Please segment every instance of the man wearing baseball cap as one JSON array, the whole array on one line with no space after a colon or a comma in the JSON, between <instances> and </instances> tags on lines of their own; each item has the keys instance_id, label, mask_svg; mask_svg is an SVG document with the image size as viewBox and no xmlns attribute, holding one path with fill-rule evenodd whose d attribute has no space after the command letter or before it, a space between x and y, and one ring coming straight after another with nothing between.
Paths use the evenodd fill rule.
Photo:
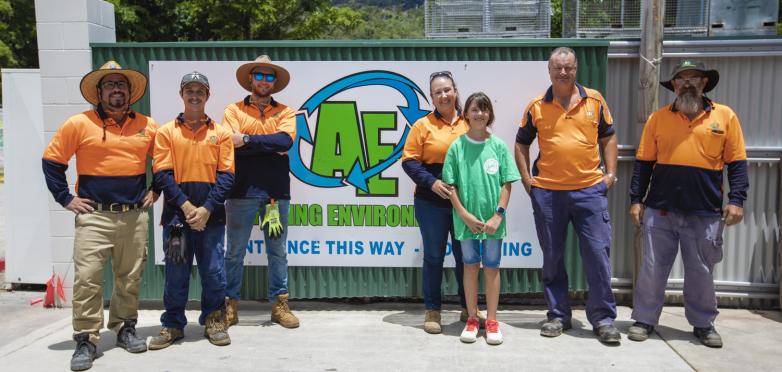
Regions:
<instances>
[{"instance_id":1,"label":"man wearing baseball cap","mask_svg":"<svg viewBox=\"0 0 782 372\"><path fill-rule=\"evenodd\" d=\"M290 81L290 74L286 69L273 63L268 56L262 55L252 62L241 65L236 72L237 83L250 93L243 99L227 106L224 113L223 124L232 130L236 159L236 182L226 202L227 232L226 270L227 274L227 320L230 326L238 323L237 307L242 285L244 259L255 217L259 212L268 262L268 299L275 302L272 308L271 320L286 328L295 328L299 326L299 320L289 309L287 249L288 217L290 198L290 183L288 150L292 147L296 126L295 112L287 106L275 100L271 95L284 89Z\"/></svg>"},{"instance_id":2,"label":"man wearing baseball cap","mask_svg":"<svg viewBox=\"0 0 782 372\"><path fill-rule=\"evenodd\" d=\"M184 329L187 324L185 309L188 298L189 281L194 258L196 259L202 286L200 324L205 325L204 336L214 345L222 346L231 344L224 318L226 280L224 266L224 249L225 221L224 200L234 181L234 153L230 130L216 123L205 114L205 106L209 96L209 82L205 75L195 71L183 76L180 86L180 95L184 103L184 112L160 128L156 137L154 151L154 186L163 190L165 201L161 221L163 228L163 245L165 260L164 312L161 317L163 327L158 336L152 338L149 345L150 350L163 349L184 337Z\"/></svg>"},{"instance_id":3,"label":"man wearing baseball cap","mask_svg":"<svg viewBox=\"0 0 782 372\"><path fill-rule=\"evenodd\" d=\"M723 227L739 223L743 217L743 206L749 187L745 146L741 126L735 113L727 106L714 102L704 95L717 85L719 77L718 71L708 69L700 61L684 60L676 65L669 79L660 84L677 94L674 102L659 109L650 116L645 125L637 152L630 191L631 201L630 214L635 224L641 227L643 244L641 265L634 294L632 318L636 321L629 329L628 338L637 341L646 340L657 324L662 310L667 278L680 248L685 272L683 295L686 319L694 328L693 333L704 346L722 348L722 341L713 324L718 314L713 277L713 267L722 260ZM723 172L726 165L729 189L727 205L723 205Z\"/></svg>"},{"instance_id":4,"label":"man wearing baseball cap","mask_svg":"<svg viewBox=\"0 0 782 372\"><path fill-rule=\"evenodd\" d=\"M108 328L118 333L116 345L134 354L148 350L145 341L136 335L136 329L139 287L147 255L148 239L148 208L157 199L157 194L147 188L146 171L157 127L151 118L133 111L128 107L144 96L147 80L139 71L122 68L116 61L111 61L84 76L80 85L82 96L95 108L68 118L58 130L43 154L43 170L48 188L57 202L76 214L73 259L74 267L73 316L74 339L78 344L70 362L73 371L90 369L97 354L96 348L103 325L103 275L107 262L111 258L114 284L109 313ZM71 194L66 176L69 161L75 154L77 166L76 196Z\"/></svg>"}]
</instances>

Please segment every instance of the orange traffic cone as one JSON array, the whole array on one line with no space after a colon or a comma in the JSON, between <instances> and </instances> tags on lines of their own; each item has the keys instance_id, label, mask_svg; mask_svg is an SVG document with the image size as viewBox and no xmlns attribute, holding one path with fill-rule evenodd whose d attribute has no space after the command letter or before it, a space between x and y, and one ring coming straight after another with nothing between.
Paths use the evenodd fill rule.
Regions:
<instances>
[{"instance_id":1,"label":"orange traffic cone","mask_svg":"<svg viewBox=\"0 0 782 372\"><path fill-rule=\"evenodd\" d=\"M43 307L62 307L65 300L65 296L62 282L61 277L57 274L53 274L51 278L46 282L46 292L43 303Z\"/></svg>"}]
</instances>

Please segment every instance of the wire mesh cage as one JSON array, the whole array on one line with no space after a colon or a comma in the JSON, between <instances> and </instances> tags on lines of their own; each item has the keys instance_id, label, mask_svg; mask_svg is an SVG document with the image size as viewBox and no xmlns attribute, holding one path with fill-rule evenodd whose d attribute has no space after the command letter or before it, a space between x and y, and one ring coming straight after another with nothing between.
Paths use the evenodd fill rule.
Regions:
<instances>
[{"instance_id":1,"label":"wire mesh cage","mask_svg":"<svg viewBox=\"0 0 782 372\"><path fill-rule=\"evenodd\" d=\"M563 0L563 21L562 28L564 37L593 38L635 38L640 37L641 29L641 10L644 0ZM710 0L665 0L664 13L664 34L670 36L707 36Z\"/></svg>"},{"instance_id":2,"label":"wire mesh cage","mask_svg":"<svg viewBox=\"0 0 782 372\"><path fill-rule=\"evenodd\" d=\"M426 0L425 5L425 33L427 38L507 38L530 37L545 38L549 36L550 30L551 5L549 0Z\"/></svg>"}]
</instances>

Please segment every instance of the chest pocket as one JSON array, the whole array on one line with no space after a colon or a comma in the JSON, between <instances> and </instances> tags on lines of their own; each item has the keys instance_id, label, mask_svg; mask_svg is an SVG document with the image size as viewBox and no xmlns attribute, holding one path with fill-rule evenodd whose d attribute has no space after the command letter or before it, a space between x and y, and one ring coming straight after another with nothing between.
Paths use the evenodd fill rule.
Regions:
<instances>
[{"instance_id":1,"label":"chest pocket","mask_svg":"<svg viewBox=\"0 0 782 372\"><path fill-rule=\"evenodd\" d=\"M715 123L703 125L702 129L695 131L699 141L702 145L705 153L708 157L719 158L723 152L725 139L725 128Z\"/></svg>"},{"instance_id":2,"label":"chest pocket","mask_svg":"<svg viewBox=\"0 0 782 372\"><path fill-rule=\"evenodd\" d=\"M217 144L206 143L206 149L201 151L201 157L204 164L210 166L210 168L216 168L219 159L220 151L220 146Z\"/></svg>"}]
</instances>

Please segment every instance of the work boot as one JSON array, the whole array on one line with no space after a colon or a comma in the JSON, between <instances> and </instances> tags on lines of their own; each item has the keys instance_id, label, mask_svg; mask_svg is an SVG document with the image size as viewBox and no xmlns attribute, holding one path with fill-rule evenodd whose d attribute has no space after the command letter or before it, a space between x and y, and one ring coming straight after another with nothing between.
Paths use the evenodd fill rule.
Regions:
<instances>
[{"instance_id":1,"label":"work boot","mask_svg":"<svg viewBox=\"0 0 782 372\"><path fill-rule=\"evenodd\" d=\"M160 332L159 335L151 338L149 344L149 350L157 350L165 348L171 345L176 341L184 338L183 330L178 329L174 328L163 327Z\"/></svg>"},{"instance_id":2,"label":"work boot","mask_svg":"<svg viewBox=\"0 0 782 372\"><path fill-rule=\"evenodd\" d=\"M138 337L136 334L135 324L136 326L136 320L125 320L117 335L116 345L132 353L139 353L147 351L147 346L145 340Z\"/></svg>"},{"instance_id":3,"label":"work boot","mask_svg":"<svg viewBox=\"0 0 782 372\"><path fill-rule=\"evenodd\" d=\"M225 346L230 344L231 342L230 338L227 332L227 324L226 324L224 312L220 310L216 310L208 315L205 324L204 336L213 344L219 346Z\"/></svg>"},{"instance_id":4,"label":"work boot","mask_svg":"<svg viewBox=\"0 0 782 372\"><path fill-rule=\"evenodd\" d=\"M271 322L277 323L286 328L296 328L300 326L299 319L290 311L288 304L289 293L277 295L277 300L272 307L271 316Z\"/></svg>"},{"instance_id":5,"label":"work boot","mask_svg":"<svg viewBox=\"0 0 782 372\"><path fill-rule=\"evenodd\" d=\"M226 303L225 314L226 322L228 327L238 324L238 299L226 298Z\"/></svg>"},{"instance_id":6,"label":"work boot","mask_svg":"<svg viewBox=\"0 0 782 372\"><path fill-rule=\"evenodd\" d=\"M432 334L438 334L442 332L441 327L441 315L439 310L426 310L425 315L424 328L425 332Z\"/></svg>"},{"instance_id":7,"label":"work boot","mask_svg":"<svg viewBox=\"0 0 782 372\"><path fill-rule=\"evenodd\" d=\"M612 324L608 325L604 325L593 329L594 334L598 336L599 341L608 344L619 344L621 340L621 335L617 328Z\"/></svg>"},{"instance_id":8,"label":"work boot","mask_svg":"<svg viewBox=\"0 0 782 372\"><path fill-rule=\"evenodd\" d=\"M70 362L70 367L72 371L83 371L91 368L94 360L97 356L96 345L89 341L90 334L87 332L83 332L74 336L74 339L77 343L75 351Z\"/></svg>"},{"instance_id":9,"label":"work boot","mask_svg":"<svg viewBox=\"0 0 782 372\"><path fill-rule=\"evenodd\" d=\"M561 335L565 331L573 327L570 321L564 322L560 319L556 318L546 321L542 326L540 332L541 336L550 337L556 337Z\"/></svg>"},{"instance_id":10,"label":"work boot","mask_svg":"<svg viewBox=\"0 0 782 372\"><path fill-rule=\"evenodd\" d=\"M639 322L635 322L628 330L628 339L635 341L646 341L653 331L654 330L654 326L645 323Z\"/></svg>"},{"instance_id":11,"label":"work boot","mask_svg":"<svg viewBox=\"0 0 782 372\"><path fill-rule=\"evenodd\" d=\"M723 344L721 337L714 327L703 328L694 327L693 331L694 335L698 338L703 345L714 348L722 348Z\"/></svg>"},{"instance_id":12,"label":"work boot","mask_svg":"<svg viewBox=\"0 0 782 372\"><path fill-rule=\"evenodd\" d=\"M476 309L477 318L479 319L480 327L480 328L484 328L485 326L486 317L481 313L479 309ZM460 321L464 323L466 323L469 317L469 314L466 308L463 308L460 314Z\"/></svg>"}]
</instances>

